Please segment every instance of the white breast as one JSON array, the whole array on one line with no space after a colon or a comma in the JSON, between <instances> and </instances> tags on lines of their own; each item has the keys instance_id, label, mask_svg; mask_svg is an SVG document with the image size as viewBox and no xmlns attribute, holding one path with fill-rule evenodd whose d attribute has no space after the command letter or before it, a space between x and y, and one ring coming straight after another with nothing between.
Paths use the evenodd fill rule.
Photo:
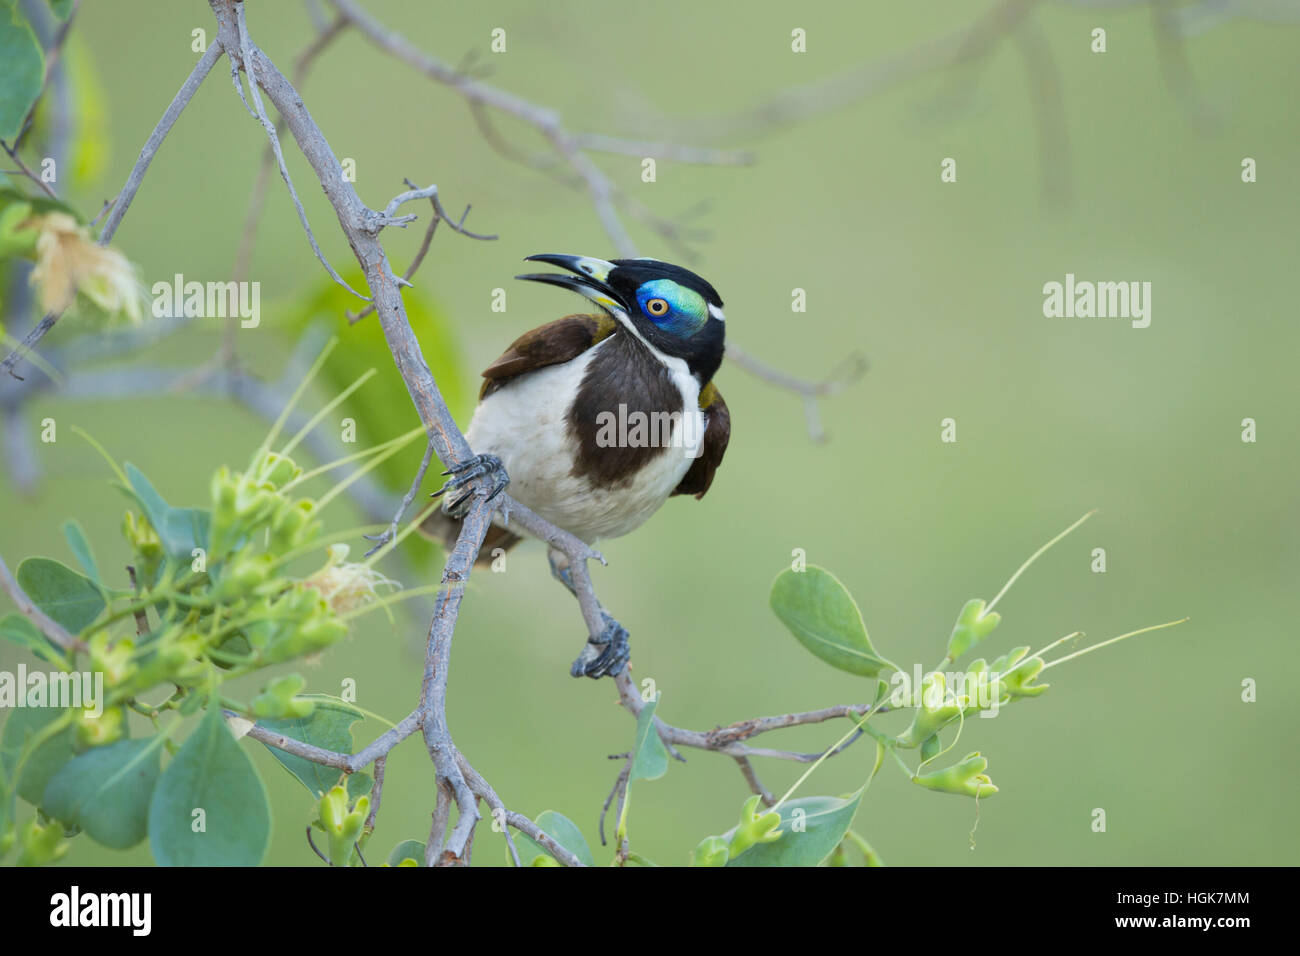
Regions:
<instances>
[{"instance_id":1,"label":"white breast","mask_svg":"<svg viewBox=\"0 0 1300 956\"><path fill-rule=\"evenodd\" d=\"M683 360L659 355L668 367L682 397L681 417L674 421L671 445L641 468L627 487L595 488L587 478L573 475L575 440L566 417L592 357L609 339L570 362L527 373L480 401L466 434L473 451L500 457L511 479L509 494L544 517L587 542L623 535L638 527L666 501L698 456L706 422L698 407L699 386Z\"/></svg>"}]
</instances>

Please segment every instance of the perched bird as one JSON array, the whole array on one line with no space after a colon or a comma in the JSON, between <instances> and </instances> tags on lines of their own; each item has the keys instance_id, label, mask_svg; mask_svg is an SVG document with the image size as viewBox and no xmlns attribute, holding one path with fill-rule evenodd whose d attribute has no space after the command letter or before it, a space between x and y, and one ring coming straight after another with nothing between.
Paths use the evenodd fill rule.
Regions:
<instances>
[{"instance_id":1,"label":"perched bird","mask_svg":"<svg viewBox=\"0 0 1300 956\"><path fill-rule=\"evenodd\" d=\"M527 257L567 271L517 276L578 292L600 308L595 314L571 314L522 335L484 373L479 402L465 436L476 455L451 473L442 509L425 520L424 533L453 543L471 494L469 482L491 471L504 476L493 495L508 481L512 497L588 544L626 534L640 526L673 495L690 494L700 498L708 491L731 435L729 411L712 380L723 358L725 325L721 298L708 282L684 268L654 259L605 260L569 255L546 254ZM604 634L593 636L571 670L574 676L620 674L629 657L627 631L606 614ZM479 554L480 561L518 541L498 514ZM552 573L573 591L563 554L550 552Z\"/></svg>"}]
</instances>

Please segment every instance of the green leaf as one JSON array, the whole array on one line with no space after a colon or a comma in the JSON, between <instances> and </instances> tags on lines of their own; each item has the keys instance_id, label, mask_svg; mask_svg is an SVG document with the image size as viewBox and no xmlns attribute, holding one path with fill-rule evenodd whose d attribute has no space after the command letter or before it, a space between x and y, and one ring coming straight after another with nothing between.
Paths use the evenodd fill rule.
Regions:
<instances>
[{"instance_id":1,"label":"green leaf","mask_svg":"<svg viewBox=\"0 0 1300 956\"><path fill-rule=\"evenodd\" d=\"M17 644L36 656L56 665L61 669L66 670L68 665L66 660L58 648L44 636L28 618L17 613L13 613L0 620L0 637Z\"/></svg>"},{"instance_id":2,"label":"green leaf","mask_svg":"<svg viewBox=\"0 0 1300 956\"><path fill-rule=\"evenodd\" d=\"M359 710L341 699L325 695L300 695L300 699L316 702L312 714L304 718L263 719L257 723L260 727L310 745L340 753L352 754L354 744L351 726L365 717ZM318 799L339 782L341 771L318 764L267 745L270 753ZM349 797L353 799L369 790L369 785L359 792L354 792L354 788L371 780L367 774L352 774L348 780Z\"/></svg>"},{"instance_id":3,"label":"green leaf","mask_svg":"<svg viewBox=\"0 0 1300 956\"><path fill-rule=\"evenodd\" d=\"M127 849L142 841L147 834L150 801L158 781L160 752L164 737L157 734L149 739L123 740L89 750L65 763L49 781L42 803L43 809L66 826L79 826L96 842L113 849Z\"/></svg>"},{"instance_id":4,"label":"green leaf","mask_svg":"<svg viewBox=\"0 0 1300 956\"><path fill-rule=\"evenodd\" d=\"M25 559L17 568L16 577L19 585L41 610L71 633L80 633L96 619L106 606L100 590L91 580L53 559L40 557Z\"/></svg>"},{"instance_id":5,"label":"green leaf","mask_svg":"<svg viewBox=\"0 0 1300 956\"><path fill-rule=\"evenodd\" d=\"M129 491L141 506L158 536L166 554L181 565L191 562L193 548L207 548L209 538L210 512L205 509L172 507L158 494L147 477L131 463L125 463L124 470L131 485Z\"/></svg>"},{"instance_id":6,"label":"green leaf","mask_svg":"<svg viewBox=\"0 0 1300 956\"><path fill-rule=\"evenodd\" d=\"M858 607L849 593L833 574L820 567L810 565L802 572L786 569L775 579L770 596L770 604L776 615L809 651L834 667L860 676L877 677L883 669L897 669L876 652L870 641Z\"/></svg>"},{"instance_id":7,"label":"green leaf","mask_svg":"<svg viewBox=\"0 0 1300 956\"><path fill-rule=\"evenodd\" d=\"M61 21L66 21L70 15L73 5L74 0L49 0L49 5L54 15Z\"/></svg>"},{"instance_id":8,"label":"green leaf","mask_svg":"<svg viewBox=\"0 0 1300 956\"><path fill-rule=\"evenodd\" d=\"M0 73L0 138L11 143L21 129L24 119L43 88L45 66L43 53L31 28L14 0L4 0L0 5L0 61L4 66Z\"/></svg>"},{"instance_id":9,"label":"green leaf","mask_svg":"<svg viewBox=\"0 0 1300 956\"><path fill-rule=\"evenodd\" d=\"M419 867L424 867L425 851L425 844L415 840L405 840L398 844L390 853L387 859L388 866L397 867L404 859L413 859Z\"/></svg>"},{"instance_id":10,"label":"green leaf","mask_svg":"<svg viewBox=\"0 0 1300 956\"><path fill-rule=\"evenodd\" d=\"M654 719L659 697L653 700L647 702L638 716L633 754L633 762L629 781L658 779L668 771L669 755L655 727Z\"/></svg>"},{"instance_id":11,"label":"green leaf","mask_svg":"<svg viewBox=\"0 0 1300 956\"><path fill-rule=\"evenodd\" d=\"M545 810L534 821L541 830L563 847L572 853L587 866L594 866L595 862L591 851L579 828L570 820L557 812L550 810ZM534 865L534 861L541 856L553 856L539 844L525 834L517 833L515 837L515 844L520 860L520 865L524 867ZM509 860L509 852L507 847L507 857Z\"/></svg>"},{"instance_id":12,"label":"green leaf","mask_svg":"<svg viewBox=\"0 0 1300 956\"><path fill-rule=\"evenodd\" d=\"M161 775L149 808L148 831L151 849L159 866L256 866L263 860L270 839L271 813L265 788L251 761L227 729L219 709L213 706Z\"/></svg>"},{"instance_id":13,"label":"green leaf","mask_svg":"<svg viewBox=\"0 0 1300 956\"><path fill-rule=\"evenodd\" d=\"M37 230L23 227L32 214L33 207L26 197L11 189L0 190L0 258L6 259L22 256L30 256L34 251L38 235Z\"/></svg>"},{"instance_id":14,"label":"green leaf","mask_svg":"<svg viewBox=\"0 0 1300 956\"><path fill-rule=\"evenodd\" d=\"M62 530L72 552L85 573L93 581L98 584L102 584L102 579L99 572L89 543L81 527L75 519L70 519L62 525Z\"/></svg>"},{"instance_id":15,"label":"green leaf","mask_svg":"<svg viewBox=\"0 0 1300 956\"><path fill-rule=\"evenodd\" d=\"M586 866L595 866L594 857L581 831L572 821L555 811L547 810L538 815L535 821L539 828L580 859Z\"/></svg>"},{"instance_id":16,"label":"green leaf","mask_svg":"<svg viewBox=\"0 0 1300 956\"><path fill-rule=\"evenodd\" d=\"M70 724L61 731L38 746L26 757L15 789L18 795L32 805L40 806L49 781L59 769L73 758L73 728ZM0 735L0 768L5 778L11 779L29 746L46 727L63 717L66 711L53 708L23 708L10 711Z\"/></svg>"},{"instance_id":17,"label":"green leaf","mask_svg":"<svg viewBox=\"0 0 1300 956\"><path fill-rule=\"evenodd\" d=\"M851 825L865 790L860 790L846 798L818 796L795 799L781 806L781 837L774 842L755 844L729 860L727 866L755 866L788 867L815 866L828 857L843 838ZM730 841L734 828L723 837Z\"/></svg>"}]
</instances>

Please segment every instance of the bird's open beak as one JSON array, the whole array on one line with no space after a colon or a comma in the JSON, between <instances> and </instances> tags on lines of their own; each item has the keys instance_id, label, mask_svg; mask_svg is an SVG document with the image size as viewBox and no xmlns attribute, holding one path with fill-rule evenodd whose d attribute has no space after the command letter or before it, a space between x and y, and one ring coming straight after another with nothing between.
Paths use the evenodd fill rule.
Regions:
<instances>
[{"instance_id":1,"label":"bird's open beak","mask_svg":"<svg viewBox=\"0 0 1300 956\"><path fill-rule=\"evenodd\" d=\"M617 267L612 263L596 258L559 254L540 254L527 257L525 261L539 261L564 269L574 275L550 273L527 274L516 276L517 279L547 283L575 291L604 308L626 312L629 308L606 283L609 275Z\"/></svg>"}]
</instances>

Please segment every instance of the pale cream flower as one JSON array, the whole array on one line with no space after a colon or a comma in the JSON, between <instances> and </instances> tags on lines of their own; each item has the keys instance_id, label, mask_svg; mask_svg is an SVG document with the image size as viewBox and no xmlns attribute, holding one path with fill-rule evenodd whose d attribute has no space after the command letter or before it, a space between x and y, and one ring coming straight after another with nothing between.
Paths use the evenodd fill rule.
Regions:
<instances>
[{"instance_id":1,"label":"pale cream flower","mask_svg":"<svg viewBox=\"0 0 1300 956\"><path fill-rule=\"evenodd\" d=\"M366 564L346 562L350 547L344 544L334 544L329 547L327 565L303 581L306 585L317 589L337 615L370 604L379 597L378 588L386 588L392 591L400 590L401 585Z\"/></svg>"},{"instance_id":2,"label":"pale cream flower","mask_svg":"<svg viewBox=\"0 0 1300 956\"><path fill-rule=\"evenodd\" d=\"M69 307L79 291L110 315L125 314L134 325L142 321L142 289L130 261L118 250L94 243L88 229L66 213L52 212L30 218L24 226L38 231L35 250L37 262L30 275L30 282L37 287L40 306L46 312L61 312Z\"/></svg>"}]
</instances>

